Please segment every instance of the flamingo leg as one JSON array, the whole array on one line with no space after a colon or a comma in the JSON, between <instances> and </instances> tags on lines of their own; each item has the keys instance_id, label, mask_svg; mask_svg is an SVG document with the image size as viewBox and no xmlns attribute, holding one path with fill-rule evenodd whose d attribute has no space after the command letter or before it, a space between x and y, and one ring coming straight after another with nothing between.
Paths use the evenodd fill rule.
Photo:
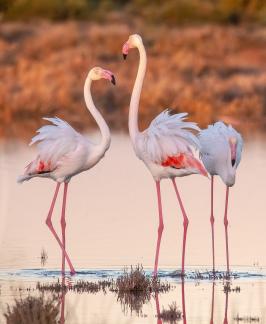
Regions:
<instances>
[{"instance_id":1,"label":"flamingo leg","mask_svg":"<svg viewBox=\"0 0 266 324\"><path fill-rule=\"evenodd\" d=\"M46 224L54 236L62 250L68 263L70 270L71 274L74 275L75 273L74 267L73 266L67 253L64 249L63 245L58 236L53 226L51 219L55 204L58 194L60 186L60 183L57 183L57 184L54 196L50 207L46 221Z\"/></svg>"},{"instance_id":2,"label":"flamingo leg","mask_svg":"<svg viewBox=\"0 0 266 324\"><path fill-rule=\"evenodd\" d=\"M185 269L184 271L185 263L185 256L186 246L187 230L189 222L188 218L185 211L181 198L176 185L175 179L173 178L172 180L173 184L179 203L183 216L183 225L184 229L183 236L183 240L182 257L182 270L181 275L184 276L185 274Z\"/></svg>"},{"instance_id":3,"label":"flamingo leg","mask_svg":"<svg viewBox=\"0 0 266 324\"><path fill-rule=\"evenodd\" d=\"M213 277L215 277L215 252L214 235L214 224L215 218L214 220L213 205L214 187L214 176L211 176L211 215L210 219L212 231L212 252L213 270Z\"/></svg>"},{"instance_id":4,"label":"flamingo leg","mask_svg":"<svg viewBox=\"0 0 266 324\"><path fill-rule=\"evenodd\" d=\"M229 277L230 272L229 267L229 253L228 236L228 216L227 218L228 207L229 189L229 187L226 187L226 193L225 206L224 223L225 229L226 247L226 251L227 269L227 274Z\"/></svg>"},{"instance_id":5,"label":"flamingo leg","mask_svg":"<svg viewBox=\"0 0 266 324\"><path fill-rule=\"evenodd\" d=\"M65 183L64 186L63 202L62 206L61 221L62 240L63 249L62 252L62 275L66 274L65 273L65 256L64 251L66 251L66 241L65 236L66 222L65 218L66 204L67 193L68 187L68 183Z\"/></svg>"},{"instance_id":6,"label":"flamingo leg","mask_svg":"<svg viewBox=\"0 0 266 324\"><path fill-rule=\"evenodd\" d=\"M162 210L161 194L160 187L160 181L156 181L156 186L158 202L159 220L158 232L157 243L154 268L153 276L156 277L157 277L158 267L158 263L160 247L162 234L164 228Z\"/></svg>"}]
</instances>

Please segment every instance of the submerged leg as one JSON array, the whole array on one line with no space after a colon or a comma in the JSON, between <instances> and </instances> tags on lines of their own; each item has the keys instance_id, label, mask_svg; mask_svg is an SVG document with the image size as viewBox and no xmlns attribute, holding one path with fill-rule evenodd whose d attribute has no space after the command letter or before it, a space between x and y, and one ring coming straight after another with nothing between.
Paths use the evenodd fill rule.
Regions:
<instances>
[{"instance_id":1,"label":"submerged leg","mask_svg":"<svg viewBox=\"0 0 266 324\"><path fill-rule=\"evenodd\" d=\"M186 245L187 229L189 222L188 218L185 211L181 198L176 185L175 179L173 178L172 180L173 184L177 197L182 212L183 218L183 228L184 226L183 235L183 240L182 257L182 271L181 273L183 277L185 274L185 269L184 271L185 263L185 257Z\"/></svg>"},{"instance_id":2,"label":"submerged leg","mask_svg":"<svg viewBox=\"0 0 266 324\"><path fill-rule=\"evenodd\" d=\"M162 210L161 194L160 187L160 181L156 181L157 196L158 200L159 219L158 233L157 242L156 252L155 259L154 269L153 276L156 277L157 275L158 267L158 263L160 247L161 240L162 234L164 228Z\"/></svg>"},{"instance_id":3,"label":"submerged leg","mask_svg":"<svg viewBox=\"0 0 266 324\"><path fill-rule=\"evenodd\" d=\"M213 271L213 277L215 277L215 252L214 235L214 219L213 206L213 202L214 184L214 176L211 176L211 215L210 219L212 231L212 253Z\"/></svg>"},{"instance_id":4,"label":"submerged leg","mask_svg":"<svg viewBox=\"0 0 266 324\"><path fill-rule=\"evenodd\" d=\"M226 193L225 206L224 223L225 229L226 247L226 253L227 269L227 273L228 277L230 275L229 262L229 252L228 235L228 216L227 218L228 207L229 189L229 187L226 187Z\"/></svg>"},{"instance_id":5,"label":"submerged leg","mask_svg":"<svg viewBox=\"0 0 266 324\"><path fill-rule=\"evenodd\" d=\"M70 271L72 275L75 274L75 271L73 266L69 258L67 253L64 249L63 245L54 229L51 219L55 204L58 194L60 186L60 183L57 183L57 184L54 196L48 214L46 221L46 223L48 227L54 236L62 250L68 263L70 270Z\"/></svg>"}]
</instances>

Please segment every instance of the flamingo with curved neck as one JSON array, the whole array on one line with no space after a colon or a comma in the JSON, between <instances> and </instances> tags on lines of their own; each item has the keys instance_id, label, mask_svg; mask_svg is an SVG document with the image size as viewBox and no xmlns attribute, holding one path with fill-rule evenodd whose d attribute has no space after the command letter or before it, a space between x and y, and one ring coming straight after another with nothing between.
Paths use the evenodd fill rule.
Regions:
<instances>
[{"instance_id":1,"label":"flamingo with curved neck","mask_svg":"<svg viewBox=\"0 0 266 324\"><path fill-rule=\"evenodd\" d=\"M106 79L115 84L115 79L113 73L99 67L95 67L89 71L84 87L84 96L87 107L99 127L101 134L101 141L97 144L92 143L74 129L66 122L58 118L44 118L54 125L46 125L40 128L37 135L32 138L31 144L38 143L37 146L38 153L36 158L26 167L23 175L18 178L18 182L22 183L35 177L49 178L53 180L57 183L56 188L48 214L46 221L48 227L57 241L62 251L62 274L65 275L65 259L69 266L71 274L75 274L75 270L66 250L65 228L66 228L65 214L68 186L72 177L91 168L101 160L108 149L110 145L111 138L109 129L105 121L100 113L95 106L91 94L91 87L92 81ZM60 187L64 182L64 188L61 218L61 222L62 240L60 239L53 226L52 221L52 215Z\"/></svg>"},{"instance_id":2,"label":"flamingo with curved neck","mask_svg":"<svg viewBox=\"0 0 266 324\"><path fill-rule=\"evenodd\" d=\"M184 113L171 115L168 111L164 111L157 116L146 130L140 132L138 125L138 112L141 92L145 75L147 62L146 52L141 37L136 34L130 36L128 40L123 46L122 52L125 59L130 49L137 48L140 57L137 75L134 85L130 102L129 117L129 130L130 136L136 155L143 161L150 171L155 181L158 201L159 217L159 224L153 276L157 277L159 254L162 234L164 227L163 221L160 182L164 178L171 179L183 216L183 224L184 228L182 258L182 268L181 273L184 277L185 254L188 219L174 178L194 174L200 174L207 176L206 170L201 163L195 156L192 148L199 150L199 140L193 133L200 131L195 123L183 121L188 114Z\"/></svg>"}]
</instances>

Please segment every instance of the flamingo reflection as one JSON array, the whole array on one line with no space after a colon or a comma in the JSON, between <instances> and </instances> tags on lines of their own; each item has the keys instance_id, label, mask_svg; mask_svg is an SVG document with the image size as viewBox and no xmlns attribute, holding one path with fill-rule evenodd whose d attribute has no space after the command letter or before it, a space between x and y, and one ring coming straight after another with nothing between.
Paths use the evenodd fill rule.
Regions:
<instances>
[{"instance_id":1,"label":"flamingo reflection","mask_svg":"<svg viewBox=\"0 0 266 324\"><path fill-rule=\"evenodd\" d=\"M228 309L228 299L229 289L225 289L226 298L225 301L225 309L224 320L223 324L228 324L228 315L227 317ZM230 285L229 281L228 283L227 281L226 286Z\"/></svg>"},{"instance_id":2,"label":"flamingo reflection","mask_svg":"<svg viewBox=\"0 0 266 324\"><path fill-rule=\"evenodd\" d=\"M60 305L60 324L64 324L65 322L65 298L67 291L66 282L66 278L64 274L65 273L62 273L61 288Z\"/></svg>"},{"instance_id":3,"label":"flamingo reflection","mask_svg":"<svg viewBox=\"0 0 266 324\"><path fill-rule=\"evenodd\" d=\"M186 314L185 297L185 282L183 277L182 280L182 284L181 282L182 292L182 312L183 324L185 324L187 323L186 318ZM159 295L157 291L155 294L156 309L157 315L157 324L163 324L161 317L160 304Z\"/></svg>"},{"instance_id":4,"label":"flamingo reflection","mask_svg":"<svg viewBox=\"0 0 266 324\"><path fill-rule=\"evenodd\" d=\"M214 299L215 287L215 283L213 280L212 289L212 295L211 310L211 315L210 324L214 324L213 320L214 312Z\"/></svg>"}]
</instances>

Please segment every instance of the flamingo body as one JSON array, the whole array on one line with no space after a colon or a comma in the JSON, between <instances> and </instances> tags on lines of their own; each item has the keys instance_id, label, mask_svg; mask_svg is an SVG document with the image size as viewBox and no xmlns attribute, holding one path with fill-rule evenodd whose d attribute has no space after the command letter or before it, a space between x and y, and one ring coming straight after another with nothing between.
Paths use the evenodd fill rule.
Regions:
<instances>
[{"instance_id":1,"label":"flamingo body","mask_svg":"<svg viewBox=\"0 0 266 324\"><path fill-rule=\"evenodd\" d=\"M199 134L200 148L200 153L204 166L211 175L211 215L210 219L212 230L212 248L213 268L214 278L215 276L215 255L214 232L214 215L213 210L214 202L213 204L214 188L214 176L219 175L226 186L225 208L224 219L226 246L227 272L228 277L230 273L229 264L228 224L228 217L227 215L228 211L229 187L231 187L235 184L236 170L241 160L243 144L242 136L230 125L226 125L222 122L216 122L215 124L209 125L207 129L202 130Z\"/></svg>"},{"instance_id":2,"label":"flamingo body","mask_svg":"<svg viewBox=\"0 0 266 324\"><path fill-rule=\"evenodd\" d=\"M17 180L20 182L36 177L41 177L50 178L57 182L69 182L72 177L91 168L98 163L108 149L110 144L106 146L104 150L99 149L98 145L91 142L89 140L79 133L66 122L58 118L42 118L50 122L54 125L46 125L37 130L38 134L32 138L30 145L37 143L38 155L25 169L25 173Z\"/></svg>"},{"instance_id":3,"label":"flamingo body","mask_svg":"<svg viewBox=\"0 0 266 324\"><path fill-rule=\"evenodd\" d=\"M197 132L200 130L196 124L192 122L185 122L184 120L188 113L183 113L170 115L168 110L161 113L153 120L148 128L136 136L133 144L137 157L143 161L150 171L155 180L166 178L182 177L187 175L200 173L207 175L206 171L198 160L194 156L196 149L199 149L199 140L192 132Z\"/></svg>"},{"instance_id":4,"label":"flamingo body","mask_svg":"<svg viewBox=\"0 0 266 324\"><path fill-rule=\"evenodd\" d=\"M84 96L87 108L91 113L100 129L101 135L101 140L99 144L94 144L79 133L66 122L58 118L43 118L53 124L42 126L37 132L38 134L32 138L30 145L37 143L37 147L38 153L36 158L26 166L24 174L18 178L18 182L22 183L35 177L49 178L57 182L55 193L45 222L57 241L62 251L62 273L64 276L65 270L65 260L67 260L71 274L75 274L75 270L69 257L66 251L66 247L65 230L66 226L65 215L68 184L72 177L91 168L101 160L108 149L111 142L110 131L104 119L95 106L91 94L91 87L92 81L106 79L115 84L115 79L113 73L99 67L95 67L88 72L84 87ZM62 208L61 219L62 239L60 239L53 226L52 221L52 216L61 183L64 183L64 188Z\"/></svg>"},{"instance_id":5,"label":"flamingo body","mask_svg":"<svg viewBox=\"0 0 266 324\"><path fill-rule=\"evenodd\" d=\"M175 181L175 177L180 177L196 173L206 175L207 173L200 161L195 156L195 150L199 149L199 140L195 135L199 130L198 126L194 123L184 121L187 113L176 114L170 115L168 110L161 113L154 119L146 130L140 132L138 126L138 113L140 97L143 83L146 71L147 60L146 51L140 36L136 34L130 36L128 40L123 46L122 52L125 59L130 49L137 48L140 56L138 70L131 97L129 113L129 132L133 147L138 158L143 161L151 173L156 183L156 187L158 203L159 219L158 233L153 276L157 276L159 252L162 234L164 227L163 220L160 184L161 179L166 178L172 180L174 188L182 213L184 230L183 239L182 262L182 275L184 275L185 254L188 219L179 194Z\"/></svg>"},{"instance_id":6,"label":"flamingo body","mask_svg":"<svg viewBox=\"0 0 266 324\"><path fill-rule=\"evenodd\" d=\"M204 165L208 172L212 175L219 175L225 184L230 187L234 185L235 181L236 170L239 164L240 163L243 145L243 140L241 136L231 125L227 126L222 122L216 122L215 124L209 125L207 129L202 130L199 134L200 148L200 155L202 159Z\"/></svg>"}]
</instances>

